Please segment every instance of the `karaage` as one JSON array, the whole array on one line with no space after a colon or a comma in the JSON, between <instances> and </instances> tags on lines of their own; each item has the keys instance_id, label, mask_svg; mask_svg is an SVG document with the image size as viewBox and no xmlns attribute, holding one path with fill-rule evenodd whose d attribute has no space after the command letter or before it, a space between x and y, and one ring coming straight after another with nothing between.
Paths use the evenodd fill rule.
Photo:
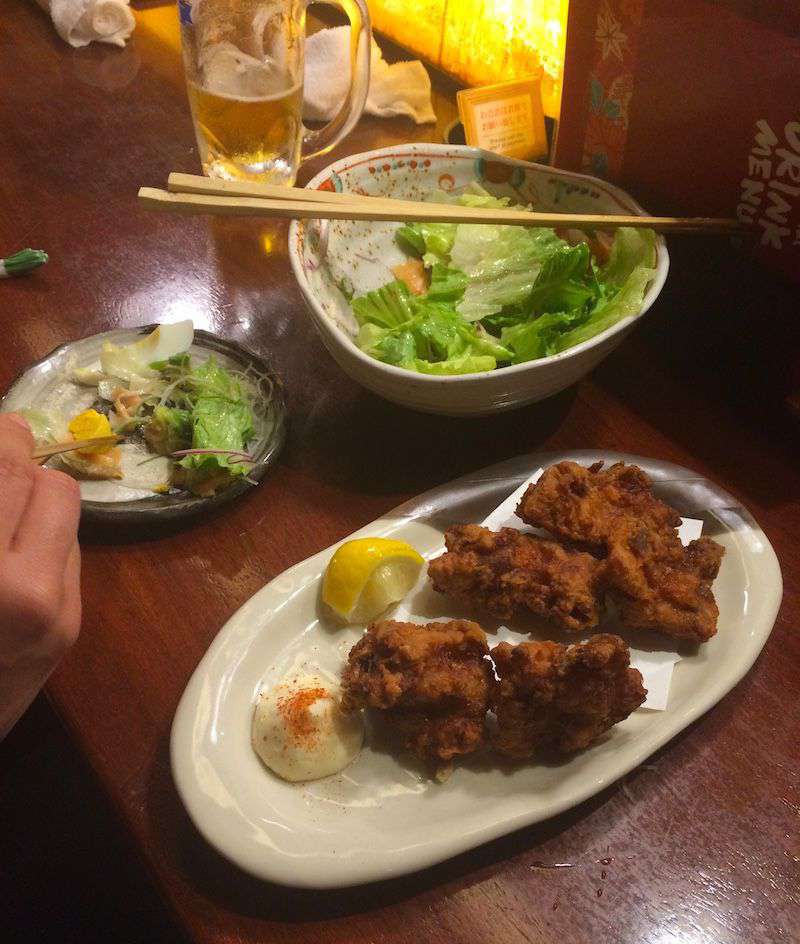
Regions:
<instances>
[{"instance_id":1,"label":"karaage","mask_svg":"<svg viewBox=\"0 0 800 944\"><path fill-rule=\"evenodd\" d=\"M447 552L430 562L428 571L433 587L440 592L481 608L503 619L509 619L518 611L524 609L547 619L560 628L576 631L590 629L598 624L601 613L601 596L598 579L601 564L587 553L566 548L554 541L547 540L509 528L495 532L477 525L461 525L448 530L445 535Z\"/></svg>"},{"instance_id":2,"label":"karaage","mask_svg":"<svg viewBox=\"0 0 800 944\"><path fill-rule=\"evenodd\" d=\"M562 462L550 468L525 492L516 512L529 524L544 528L556 536L591 548L604 562L599 578L618 608L621 621L628 628L653 630L692 641L705 641L716 633L718 608L710 587L718 572L725 549L706 537L683 547L676 530L681 518L676 511L653 495L650 479L637 467L617 463L604 470L602 462L586 468L573 462Z\"/></svg>"},{"instance_id":3,"label":"karaage","mask_svg":"<svg viewBox=\"0 0 800 944\"><path fill-rule=\"evenodd\" d=\"M604 577L611 598L615 602L622 625L635 629L659 631L674 637L696 642L706 641L716 633L719 611L711 586L718 572L725 549L709 538L701 538L685 547L668 545L656 540L650 543L651 534L644 532L637 540L612 546L605 564Z\"/></svg>"},{"instance_id":4,"label":"karaage","mask_svg":"<svg viewBox=\"0 0 800 944\"><path fill-rule=\"evenodd\" d=\"M525 642L515 646L503 641L491 651L499 680L494 706L497 719L497 731L493 739L494 748L506 757L525 760L540 750L568 753L587 747L615 724L623 720L642 704L646 696L639 671L629 666L629 648L618 636L598 633L585 642L567 646L552 642Z\"/></svg>"},{"instance_id":5,"label":"karaage","mask_svg":"<svg viewBox=\"0 0 800 944\"><path fill-rule=\"evenodd\" d=\"M547 468L539 479L526 490L517 508L517 514L527 523L544 529L559 539L590 546L602 552L619 537L627 538L633 526L663 535L670 534L677 539L675 532L681 521L676 511L653 495L650 478L636 466L616 463L605 469L602 461L586 467L571 461L564 461Z\"/></svg>"},{"instance_id":6,"label":"karaage","mask_svg":"<svg viewBox=\"0 0 800 944\"><path fill-rule=\"evenodd\" d=\"M495 685L485 633L477 623L462 620L424 625L390 621L374 622L351 650L342 677L343 709L349 711L364 708L378 709L407 749L436 767L440 767L459 755L476 751L485 741L485 720Z\"/></svg>"}]
</instances>

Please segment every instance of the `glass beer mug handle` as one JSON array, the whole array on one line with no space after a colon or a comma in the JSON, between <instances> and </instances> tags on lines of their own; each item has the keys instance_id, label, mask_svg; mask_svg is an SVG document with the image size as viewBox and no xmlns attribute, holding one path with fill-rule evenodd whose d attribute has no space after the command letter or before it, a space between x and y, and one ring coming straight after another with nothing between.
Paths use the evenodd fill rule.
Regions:
<instances>
[{"instance_id":1,"label":"glass beer mug handle","mask_svg":"<svg viewBox=\"0 0 800 944\"><path fill-rule=\"evenodd\" d=\"M370 72L371 25L366 0L315 0L343 9L349 17L351 26L350 61L350 88L340 111L331 121L319 130L306 130L302 141L301 162L325 153L330 150L346 135L350 132L360 118L368 95Z\"/></svg>"}]
</instances>

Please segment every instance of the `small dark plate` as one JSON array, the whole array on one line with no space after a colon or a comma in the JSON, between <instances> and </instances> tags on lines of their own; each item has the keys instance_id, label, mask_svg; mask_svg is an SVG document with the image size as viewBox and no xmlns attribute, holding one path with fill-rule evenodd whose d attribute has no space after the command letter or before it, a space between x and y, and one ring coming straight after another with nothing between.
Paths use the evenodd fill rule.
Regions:
<instances>
[{"instance_id":1,"label":"small dark plate","mask_svg":"<svg viewBox=\"0 0 800 944\"><path fill-rule=\"evenodd\" d=\"M77 385L69 379L69 372L76 367L89 367L97 363L102 344L107 341L117 344L129 344L155 329L155 324L134 329L117 329L61 345L23 372L12 384L0 403L0 410L7 412L28 408L56 410L70 416L88 407L96 398L96 389ZM126 485L124 479L119 482L80 482L82 494L82 524L113 524L175 523L213 511L254 486L241 479L213 497L199 498L187 492L159 495L145 488ZM205 357L213 354L224 367L255 371L262 378L259 383L266 396L254 409L255 439L248 446L256 462L248 478L257 483L276 459L285 439L286 417L283 384L270 363L262 356L238 344L202 330L195 330L190 354ZM51 463L61 468L57 456Z\"/></svg>"}]
</instances>

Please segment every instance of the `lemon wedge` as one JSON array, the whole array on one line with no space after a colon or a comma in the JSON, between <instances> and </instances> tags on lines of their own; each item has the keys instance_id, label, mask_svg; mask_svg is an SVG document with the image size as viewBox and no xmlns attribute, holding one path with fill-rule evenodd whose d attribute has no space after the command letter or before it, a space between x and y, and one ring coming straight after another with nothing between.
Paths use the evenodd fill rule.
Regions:
<instances>
[{"instance_id":1,"label":"lemon wedge","mask_svg":"<svg viewBox=\"0 0 800 944\"><path fill-rule=\"evenodd\" d=\"M367 622L380 614L390 605L402 599L416 584L424 561L418 552L406 542L381 538L363 538L346 542L338 548L329 562L324 576L322 592L323 601L341 618L350 624Z\"/></svg>"}]
</instances>

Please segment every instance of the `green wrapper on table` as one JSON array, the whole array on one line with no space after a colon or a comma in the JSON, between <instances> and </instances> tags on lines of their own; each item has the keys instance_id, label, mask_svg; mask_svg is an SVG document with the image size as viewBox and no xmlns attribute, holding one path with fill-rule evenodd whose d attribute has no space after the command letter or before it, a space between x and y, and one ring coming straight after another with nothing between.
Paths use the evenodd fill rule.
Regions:
<instances>
[{"instance_id":1,"label":"green wrapper on table","mask_svg":"<svg viewBox=\"0 0 800 944\"><path fill-rule=\"evenodd\" d=\"M48 255L45 251L27 248L0 260L0 278L6 278L11 276L24 274L48 262Z\"/></svg>"}]
</instances>

